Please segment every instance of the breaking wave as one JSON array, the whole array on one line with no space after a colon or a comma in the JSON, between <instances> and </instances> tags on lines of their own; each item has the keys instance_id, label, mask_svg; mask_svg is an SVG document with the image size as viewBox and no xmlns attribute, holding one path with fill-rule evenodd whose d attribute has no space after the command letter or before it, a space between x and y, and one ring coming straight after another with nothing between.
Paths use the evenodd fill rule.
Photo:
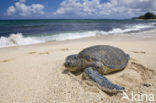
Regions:
<instances>
[{"instance_id":1,"label":"breaking wave","mask_svg":"<svg viewBox=\"0 0 156 103\"><path fill-rule=\"evenodd\" d=\"M149 23L151 24L142 25L144 24L139 24L130 26L126 26L124 29L120 28L115 28L109 31L92 31L76 32L62 33L54 34L56 35L52 34L51 34L47 36L48 35L44 36L46 35L38 36L38 37L34 35L31 36L33 37L26 37L21 34L23 33L10 34L10 36L8 37L3 37L5 36L0 37L0 48L13 46L28 45L32 44L43 43L49 41L55 40L58 41L62 40L77 39L81 38L94 36L99 35L104 35L119 34L133 32L137 32L145 30L153 29L156 25L156 23Z\"/></svg>"},{"instance_id":2,"label":"breaking wave","mask_svg":"<svg viewBox=\"0 0 156 103\"><path fill-rule=\"evenodd\" d=\"M23 33L19 33L15 34L12 34L8 37L2 37L4 36L0 37L0 48L14 46L27 45L39 43L42 43L44 41L40 41L32 37L25 37L21 34Z\"/></svg>"},{"instance_id":3,"label":"breaking wave","mask_svg":"<svg viewBox=\"0 0 156 103\"><path fill-rule=\"evenodd\" d=\"M54 35L50 38L53 40L64 40L73 39L77 39L86 37L90 37L98 35L105 35L116 34L129 33L133 32L137 32L145 30L153 29L156 24L156 23L149 23L151 24L146 25L148 24L145 25L141 24L130 26L128 26L124 29L119 28L115 28L109 31L88 31L84 32L68 33L63 33L55 35Z\"/></svg>"}]
</instances>

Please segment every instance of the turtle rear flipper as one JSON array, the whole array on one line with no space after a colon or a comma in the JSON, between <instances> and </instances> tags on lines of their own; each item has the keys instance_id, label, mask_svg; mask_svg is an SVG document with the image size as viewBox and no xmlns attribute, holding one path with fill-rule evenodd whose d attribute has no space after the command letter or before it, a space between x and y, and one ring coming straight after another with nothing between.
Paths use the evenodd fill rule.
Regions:
<instances>
[{"instance_id":1,"label":"turtle rear flipper","mask_svg":"<svg viewBox=\"0 0 156 103\"><path fill-rule=\"evenodd\" d=\"M99 73L98 72L95 68L94 70L94 67L88 67L90 68L86 68L84 72L84 77L86 77L86 78L91 80L97 84L99 88L108 93L111 93L112 94L120 92L124 90L125 88L121 86L114 84L105 77Z\"/></svg>"}]
</instances>

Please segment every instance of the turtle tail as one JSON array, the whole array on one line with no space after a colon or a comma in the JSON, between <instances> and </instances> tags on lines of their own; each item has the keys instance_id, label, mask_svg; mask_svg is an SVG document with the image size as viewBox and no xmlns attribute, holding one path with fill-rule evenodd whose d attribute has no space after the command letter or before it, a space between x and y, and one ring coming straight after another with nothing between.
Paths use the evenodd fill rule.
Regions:
<instances>
[{"instance_id":1,"label":"turtle tail","mask_svg":"<svg viewBox=\"0 0 156 103\"><path fill-rule=\"evenodd\" d=\"M94 81L94 83L98 85L98 87L104 91L105 92L112 94L120 92L124 90L125 88L121 86L115 84L110 81L105 77L103 75L99 74L97 70L92 67L88 67L90 68L86 68L84 72L84 77L85 77L93 81Z\"/></svg>"}]
</instances>

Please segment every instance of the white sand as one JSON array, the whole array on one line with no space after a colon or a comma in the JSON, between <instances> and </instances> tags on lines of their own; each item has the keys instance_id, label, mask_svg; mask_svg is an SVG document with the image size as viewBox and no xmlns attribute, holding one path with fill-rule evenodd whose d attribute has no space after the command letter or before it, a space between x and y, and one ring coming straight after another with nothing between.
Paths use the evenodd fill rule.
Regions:
<instances>
[{"instance_id":1,"label":"white sand","mask_svg":"<svg viewBox=\"0 0 156 103\"><path fill-rule=\"evenodd\" d=\"M124 86L126 88L126 92L129 96L133 90L134 93L143 92L141 93L151 94L155 95L155 101L156 99L156 76L155 78L156 70L156 46L155 31L150 31L143 34L149 37L144 38L140 38L127 36L110 36L87 38L74 40L55 42L50 42L43 44L34 45L17 47L3 48L0 49L0 103L101 103L99 102L106 103L122 103L129 102L126 100L121 100L122 92L117 95L110 96L93 85L89 85L84 82L81 78L81 74L76 76L76 75L66 73L63 64L66 56L76 53L87 47L94 45L108 45L115 46L121 48L130 55L131 59L127 67L123 71L113 74L107 75L108 79L117 84ZM143 86L143 84L148 82L152 85L148 87Z\"/></svg>"}]
</instances>

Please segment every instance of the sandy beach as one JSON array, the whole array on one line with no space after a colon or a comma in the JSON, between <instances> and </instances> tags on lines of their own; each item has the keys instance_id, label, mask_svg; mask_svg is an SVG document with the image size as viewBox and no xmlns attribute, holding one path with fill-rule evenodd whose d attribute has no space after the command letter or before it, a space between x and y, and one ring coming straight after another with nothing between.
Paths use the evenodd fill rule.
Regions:
<instances>
[{"instance_id":1,"label":"sandy beach","mask_svg":"<svg viewBox=\"0 0 156 103\"><path fill-rule=\"evenodd\" d=\"M122 49L130 55L130 60L128 65L123 71L108 75L105 76L114 83L124 86L126 89L125 93L130 97L132 93L137 94L146 94L150 97L150 94L154 95L155 102L150 103L156 103L156 52L156 30L145 32L140 32L140 34L146 35L144 37L123 35L115 35L91 37L87 38L73 40L59 41L54 41L42 44L31 45L27 46L12 47L6 48L0 48L0 103L126 103L136 103L140 102L135 100L131 101L125 99L121 99L123 94L121 93L114 95L109 95L99 89L94 85L85 83L82 79L80 74L76 75L69 73L63 65L65 59L68 55L75 54L87 47L95 45L109 45L117 47ZM136 35L134 33L130 35Z\"/></svg>"}]
</instances>

